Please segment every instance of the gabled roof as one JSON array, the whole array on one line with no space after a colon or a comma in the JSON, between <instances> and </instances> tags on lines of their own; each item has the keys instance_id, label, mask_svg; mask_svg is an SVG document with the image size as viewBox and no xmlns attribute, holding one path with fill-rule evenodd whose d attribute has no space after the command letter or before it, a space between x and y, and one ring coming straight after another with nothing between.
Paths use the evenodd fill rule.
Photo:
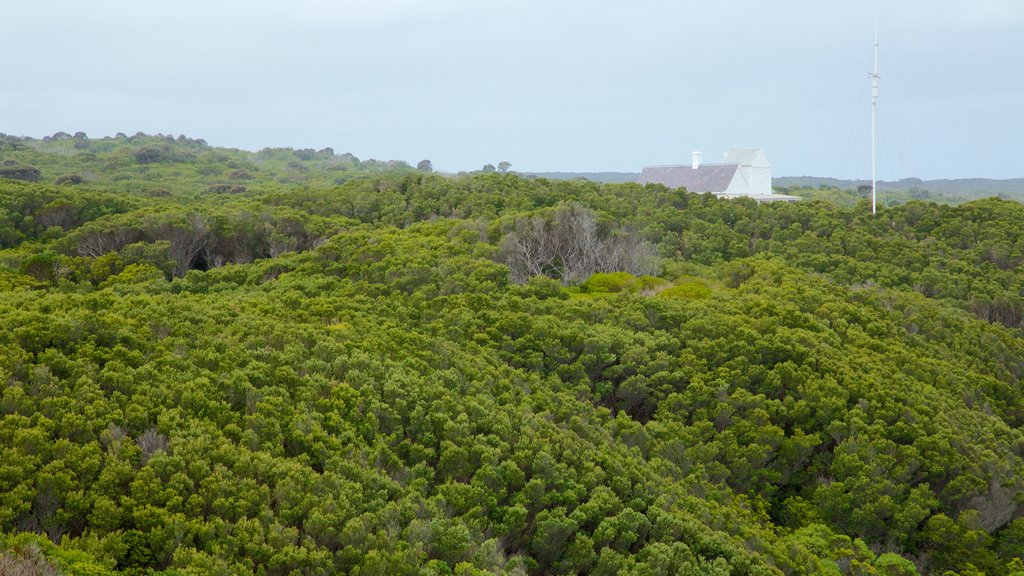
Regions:
<instances>
[{"instance_id":1,"label":"gabled roof","mask_svg":"<svg viewBox=\"0 0 1024 576\"><path fill-rule=\"evenodd\" d=\"M641 184L653 183L665 185L670 188L685 187L689 192L698 193L712 192L719 193L726 191L739 168L738 164L702 164L696 170L689 165L661 166L645 167L637 181Z\"/></svg>"},{"instance_id":2,"label":"gabled roof","mask_svg":"<svg viewBox=\"0 0 1024 576\"><path fill-rule=\"evenodd\" d=\"M768 160L760 148L734 148L725 153L725 159L721 161L726 164L738 164L741 166L750 166L756 164L759 156L764 163L768 165Z\"/></svg>"},{"instance_id":3,"label":"gabled roof","mask_svg":"<svg viewBox=\"0 0 1024 576\"><path fill-rule=\"evenodd\" d=\"M767 167L772 165L768 160L768 158L760 148L734 148L729 150L722 161L723 164L738 164L741 166L758 166Z\"/></svg>"},{"instance_id":4,"label":"gabled roof","mask_svg":"<svg viewBox=\"0 0 1024 576\"><path fill-rule=\"evenodd\" d=\"M755 163L759 154L763 154L759 148L731 148L726 154L722 163L729 164L738 164L742 166L749 166Z\"/></svg>"}]
</instances>

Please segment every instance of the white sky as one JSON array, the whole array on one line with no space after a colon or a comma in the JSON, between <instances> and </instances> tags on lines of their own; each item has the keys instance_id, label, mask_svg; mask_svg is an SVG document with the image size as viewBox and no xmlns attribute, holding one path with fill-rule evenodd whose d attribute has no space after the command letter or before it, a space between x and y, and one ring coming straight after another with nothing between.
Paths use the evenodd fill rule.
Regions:
<instances>
[{"instance_id":1,"label":"white sky","mask_svg":"<svg viewBox=\"0 0 1024 576\"><path fill-rule=\"evenodd\" d=\"M38 137L60 131L84 131L93 137L141 131L204 138L213 145L258 149L266 146L329 147L365 158L418 160L428 158L442 171L468 170L507 159L519 171L638 171L646 164L688 163L691 150L701 149L710 162L733 146L762 146L779 175L869 177L870 60L875 6L871 0L723 0L715 3L672 0L292 0L279 2L222 0L34 0L10 3L4 8L5 80L0 86L0 132ZM881 85L879 136L880 178L1024 177L1024 0L892 0L880 3Z\"/></svg>"}]
</instances>

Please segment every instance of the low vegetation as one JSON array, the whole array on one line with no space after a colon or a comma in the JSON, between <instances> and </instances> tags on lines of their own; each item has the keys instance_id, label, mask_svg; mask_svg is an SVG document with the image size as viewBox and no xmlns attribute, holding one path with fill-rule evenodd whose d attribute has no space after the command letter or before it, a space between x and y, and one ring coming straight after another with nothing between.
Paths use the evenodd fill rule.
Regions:
<instances>
[{"instance_id":1,"label":"low vegetation","mask_svg":"<svg viewBox=\"0 0 1024 576\"><path fill-rule=\"evenodd\" d=\"M762 205L652 186L548 180L495 172L445 176L397 162L363 161L331 151L269 149L254 153L210 147L200 140L143 135L98 139L63 134L44 140L0 139L0 163L36 168L39 178L0 181L0 574L614 574L801 575L1024 574L1024 334L1024 205L992 198L953 207L915 201L871 215L824 201Z\"/></svg>"}]
</instances>

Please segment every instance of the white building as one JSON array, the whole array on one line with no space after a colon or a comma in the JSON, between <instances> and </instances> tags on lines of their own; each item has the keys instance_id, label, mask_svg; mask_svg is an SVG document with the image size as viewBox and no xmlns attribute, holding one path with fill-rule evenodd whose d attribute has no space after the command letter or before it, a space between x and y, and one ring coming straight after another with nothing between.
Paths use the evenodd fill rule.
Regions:
<instances>
[{"instance_id":1,"label":"white building","mask_svg":"<svg viewBox=\"0 0 1024 576\"><path fill-rule=\"evenodd\" d=\"M701 193L713 193L722 198L751 197L760 202L783 201L797 201L800 197L777 194L772 194L771 177L772 166L761 149L753 148L732 148L726 154L721 164L703 164L701 152L693 152L691 165L653 166L644 168L638 181L642 184L653 183L661 184L671 188L685 188L688 192Z\"/></svg>"}]
</instances>

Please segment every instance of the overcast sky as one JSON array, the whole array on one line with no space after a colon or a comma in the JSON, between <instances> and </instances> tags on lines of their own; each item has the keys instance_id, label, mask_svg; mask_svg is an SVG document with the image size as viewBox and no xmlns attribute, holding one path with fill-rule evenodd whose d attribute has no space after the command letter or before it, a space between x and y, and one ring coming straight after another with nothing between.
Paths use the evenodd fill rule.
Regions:
<instances>
[{"instance_id":1,"label":"overcast sky","mask_svg":"<svg viewBox=\"0 0 1024 576\"><path fill-rule=\"evenodd\" d=\"M646 164L688 163L691 150L702 150L706 161L718 160L730 146L763 147L777 175L870 176L870 72L874 22L874 1L762 0L681 1L677 0L224 0L34 0L8 3L4 10L4 80L0 87L0 132L34 137L81 130L93 137L141 131L204 138L211 144L257 150L266 146L325 147L371 159L432 160L437 169L456 172L506 160L518 171L638 171ZM879 178L1024 177L1024 0L901 0L880 3Z\"/></svg>"}]
</instances>

